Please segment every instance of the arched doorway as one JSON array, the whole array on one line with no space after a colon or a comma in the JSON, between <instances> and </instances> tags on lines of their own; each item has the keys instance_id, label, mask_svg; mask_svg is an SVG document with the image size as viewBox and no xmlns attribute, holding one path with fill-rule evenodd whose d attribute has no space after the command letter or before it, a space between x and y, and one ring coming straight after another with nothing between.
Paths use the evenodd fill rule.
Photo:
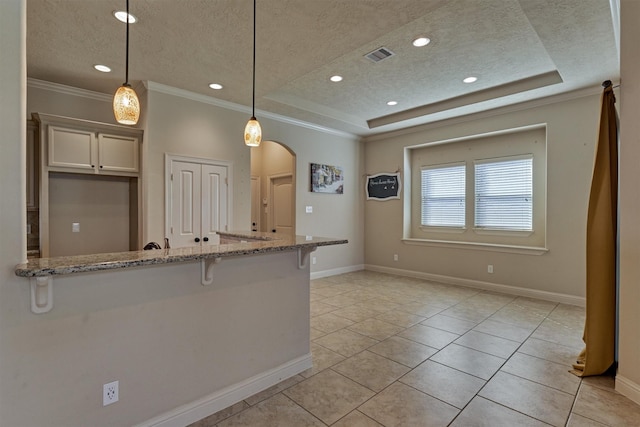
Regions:
<instances>
[{"instance_id":1,"label":"arched doorway","mask_svg":"<svg viewBox=\"0 0 640 427\"><path fill-rule=\"evenodd\" d=\"M263 141L260 146L251 149L251 215L252 231L273 232L295 235L295 222L296 216L295 212L296 154L288 147L278 142L272 141Z\"/></svg>"}]
</instances>

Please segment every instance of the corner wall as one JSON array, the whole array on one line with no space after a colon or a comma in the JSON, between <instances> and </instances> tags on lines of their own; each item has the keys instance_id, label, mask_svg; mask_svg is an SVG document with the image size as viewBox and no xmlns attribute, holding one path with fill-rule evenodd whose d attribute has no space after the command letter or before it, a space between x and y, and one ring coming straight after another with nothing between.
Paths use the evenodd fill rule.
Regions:
<instances>
[{"instance_id":1,"label":"corner wall","mask_svg":"<svg viewBox=\"0 0 640 427\"><path fill-rule=\"evenodd\" d=\"M640 19L640 3L634 0L621 0L621 95L619 99L620 117L620 211L619 317L618 372L616 378L616 389L640 405L640 335L637 330L640 323L640 219L638 215L640 211L640 124L638 118L640 114L640 58L637 47L637 42L640 38L640 29L637 24Z\"/></svg>"},{"instance_id":2,"label":"corner wall","mask_svg":"<svg viewBox=\"0 0 640 427\"><path fill-rule=\"evenodd\" d=\"M495 285L519 288L524 294L581 303L585 294L585 233L588 199L599 116L599 96L595 94L548 105L529 107L522 105L520 110L504 109L425 126L413 130L367 139L365 156L366 173L392 172L404 166L404 147L541 124L547 125L547 253L540 255L495 252L479 249L407 245L403 241L403 200L365 202L365 262L368 268L427 275L459 283L489 287ZM487 273L488 264L493 265L494 274ZM393 254L398 254L399 261L393 262ZM403 192L410 191L403 181Z\"/></svg>"}]
</instances>

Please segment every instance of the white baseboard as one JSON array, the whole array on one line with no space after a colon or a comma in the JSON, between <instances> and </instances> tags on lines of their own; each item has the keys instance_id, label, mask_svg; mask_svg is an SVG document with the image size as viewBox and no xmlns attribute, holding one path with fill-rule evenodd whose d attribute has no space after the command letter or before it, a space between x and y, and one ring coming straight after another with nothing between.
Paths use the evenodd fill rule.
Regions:
<instances>
[{"instance_id":1,"label":"white baseboard","mask_svg":"<svg viewBox=\"0 0 640 427\"><path fill-rule=\"evenodd\" d=\"M213 393L195 401L181 406L137 425L134 427L183 427L202 419L272 386L303 371L312 367L312 358L310 353L304 356L294 359L284 364Z\"/></svg>"},{"instance_id":2,"label":"white baseboard","mask_svg":"<svg viewBox=\"0 0 640 427\"><path fill-rule=\"evenodd\" d=\"M500 284L475 280L433 274L415 271L399 269L381 266L366 264L364 269L366 270L417 278L443 283L503 293L513 295L529 297L539 299L584 307L586 304L586 298L564 294Z\"/></svg>"},{"instance_id":3,"label":"white baseboard","mask_svg":"<svg viewBox=\"0 0 640 427\"><path fill-rule=\"evenodd\" d=\"M621 394L628 398L640 406L640 385L636 383L621 375L617 374L615 378L615 390Z\"/></svg>"},{"instance_id":4,"label":"white baseboard","mask_svg":"<svg viewBox=\"0 0 640 427\"><path fill-rule=\"evenodd\" d=\"M365 269L365 264L356 265L328 270L313 272L309 275L311 279L318 279L331 276L363 270Z\"/></svg>"}]
</instances>

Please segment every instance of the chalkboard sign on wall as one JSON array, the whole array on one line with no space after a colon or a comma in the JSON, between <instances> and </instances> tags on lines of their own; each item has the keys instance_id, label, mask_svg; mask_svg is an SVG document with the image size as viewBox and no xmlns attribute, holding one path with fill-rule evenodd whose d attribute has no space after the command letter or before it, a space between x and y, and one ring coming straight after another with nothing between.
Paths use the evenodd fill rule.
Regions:
<instances>
[{"instance_id":1,"label":"chalkboard sign on wall","mask_svg":"<svg viewBox=\"0 0 640 427\"><path fill-rule=\"evenodd\" d=\"M400 176L400 172L396 173L383 173L367 176L366 187L367 200L376 200L383 201L400 198L401 185Z\"/></svg>"}]
</instances>

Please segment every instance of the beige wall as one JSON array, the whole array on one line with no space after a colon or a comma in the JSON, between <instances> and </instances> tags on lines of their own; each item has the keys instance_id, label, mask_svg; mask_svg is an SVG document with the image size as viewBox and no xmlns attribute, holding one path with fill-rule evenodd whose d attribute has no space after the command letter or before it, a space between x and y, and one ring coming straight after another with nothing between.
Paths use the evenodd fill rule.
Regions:
<instances>
[{"instance_id":1,"label":"beige wall","mask_svg":"<svg viewBox=\"0 0 640 427\"><path fill-rule=\"evenodd\" d=\"M637 46L640 35L638 23L640 19L640 2L633 0L621 0L621 94L619 98L620 118L620 234L620 262L619 361L618 375L615 388L640 404L640 335L637 330L640 323L640 216L640 127L640 82L638 78L640 71L640 57Z\"/></svg>"},{"instance_id":2,"label":"beige wall","mask_svg":"<svg viewBox=\"0 0 640 427\"><path fill-rule=\"evenodd\" d=\"M483 282L580 297L584 297L585 266L584 262L586 213L599 111L599 96L596 94L572 100L510 112L506 109L481 116L438 123L395 135L370 138L366 143L366 173L392 172L404 166L404 147L535 125L547 124L547 253L541 255L506 253L462 247L415 246L403 243L403 201L367 201L365 207L365 261L367 265L431 274L469 281ZM486 267L493 264L494 274L489 274ZM393 262L393 254L398 254L399 261Z\"/></svg>"},{"instance_id":3,"label":"beige wall","mask_svg":"<svg viewBox=\"0 0 640 427\"><path fill-rule=\"evenodd\" d=\"M49 180L49 257L128 251L130 246L130 179L125 177L106 177L78 174L50 173ZM79 232L72 232L72 223L78 223L80 228Z\"/></svg>"}]
</instances>

